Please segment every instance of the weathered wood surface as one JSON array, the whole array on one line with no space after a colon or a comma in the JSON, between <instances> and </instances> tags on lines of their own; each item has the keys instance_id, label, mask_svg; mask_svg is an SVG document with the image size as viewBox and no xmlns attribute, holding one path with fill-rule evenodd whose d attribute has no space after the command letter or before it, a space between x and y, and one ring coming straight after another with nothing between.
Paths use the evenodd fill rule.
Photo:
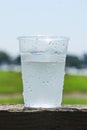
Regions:
<instances>
[{"instance_id":1,"label":"weathered wood surface","mask_svg":"<svg viewBox=\"0 0 87 130\"><path fill-rule=\"evenodd\" d=\"M52 109L33 109L27 110L29 109L24 109L23 105L0 105L0 130L87 130L87 106L62 106L58 108Z\"/></svg>"}]
</instances>

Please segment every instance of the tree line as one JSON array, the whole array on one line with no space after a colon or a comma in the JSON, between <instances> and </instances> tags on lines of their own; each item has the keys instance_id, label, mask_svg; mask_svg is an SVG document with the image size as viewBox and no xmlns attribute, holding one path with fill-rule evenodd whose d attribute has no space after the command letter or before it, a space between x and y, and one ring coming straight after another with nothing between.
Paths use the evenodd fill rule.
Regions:
<instances>
[{"instance_id":1,"label":"tree line","mask_svg":"<svg viewBox=\"0 0 87 130\"><path fill-rule=\"evenodd\" d=\"M7 53L3 51L0 51L0 65L6 64L10 65L11 64L15 64L20 65L21 61L20 63L20 56L18 56L14 58L12 57Z\"/></svg>"},{"instance_id":2,"label":"tree line","mask_svg":"<svg viewBox=\"0 0 87 130\"><path fill-rule=\"evenodd\" d=\"M75 55L67 55L66 60L66 67L74 67L78 69L83 68L87 68L87 54L83 54L83 56L79 57ZM20 65L21 63L20 57L18 54L18 56L14 58L12 57L8 54L6 52L0 51L0 65L5 64L3 63L9 64L13 64Z\"/></svg>"},{"instance_id":3,"label":"tree line","mask_svg":"<svg viewBox=\"0 0 87 130\"><path fill-rule=\"evenodd\" d=\"M85 68L87 68L87 54L84 54L80 57L73 55L67 55L66 60L66 67L74 67L78 69Z\"/></svg>"}]
</instances>

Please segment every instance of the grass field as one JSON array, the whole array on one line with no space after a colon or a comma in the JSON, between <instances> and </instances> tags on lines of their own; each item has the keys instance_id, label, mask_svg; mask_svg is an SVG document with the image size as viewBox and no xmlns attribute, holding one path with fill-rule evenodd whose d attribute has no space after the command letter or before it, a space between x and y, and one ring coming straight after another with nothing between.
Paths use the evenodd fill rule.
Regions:
<instances>
[{"instance_id":1,"label":"grass field","mask_svg":"<svg viewBox=\"0 0 87 130\"><path fill-rule=\"evenodd\" d=\"M66 104L69 105L67 104L74 105L72 104L79 105L87 105L87 98L81 98L83 99L79 98L80 99L74 98L63 98L62 104Z\"/></svg>"},{"instance_id":2,"label":"grass field","mask_svg":"<svg viewBox=\"0 0 87 130\"><path fill-rule=\"evenodd\" d=\"M66 75L65 77L64 88L64 92L70 93L75 92L75 93L78 92L83 93L87 93L87 76L82 76L70 75Z\"/></svg>"},{"instance_id":3,"label":"grass field","mask_svg":"<svg viewBox=\"0 0 87 130\"><path fill-rule=\"evenodd\" d=\"M1 94L0 99L0 103L3 104L9 104L7 103L12 104L23 103L22 91L23 91L22 87L22 83L21 74L20 72L6 72L0 71L0 96ZM70 93L76 93L74 94L78 93L81 94L86 95L87 91L87 76L79 76L65 75L64 87L64 91L63 93L68 95L69 94L70 96ZM79 96L80 98L69 96L70 97L64 96L63 99L63 103L61 104L87 104L87 99L86 97L82 98Z\"/></svg>"},{"instance_id":4,"label":"grass field","mask_svg":"<svg viewBox=\"0 0 87 130\"><path fill-rule=\"evenodd\" d=\"M22 84L21 73L19 72L15 72L9 71L11 72L0 71L0 93L2 93L6 94L4 93L8 94L17 93L21 93L22 91Z\"/></svg>"}]
</instances>

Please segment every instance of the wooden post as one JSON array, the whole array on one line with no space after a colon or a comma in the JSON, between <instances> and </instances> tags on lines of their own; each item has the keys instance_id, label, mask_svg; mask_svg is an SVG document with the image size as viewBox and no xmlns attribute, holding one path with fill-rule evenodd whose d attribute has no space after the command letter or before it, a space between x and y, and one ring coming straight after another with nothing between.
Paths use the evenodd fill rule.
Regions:
<instances>
[{"instance_id":1,"label":"wooden post","mask_svg":"<svg viewBox=\"0 0 87 130\"><path fill-rule=\"evenodd\" d=\"M63 106L58 108L52 109L33 109L27 110L29 109L24 109L23 105L0 105L0 130L87 130L87 106Z\"/></svg>"}]
</instances>

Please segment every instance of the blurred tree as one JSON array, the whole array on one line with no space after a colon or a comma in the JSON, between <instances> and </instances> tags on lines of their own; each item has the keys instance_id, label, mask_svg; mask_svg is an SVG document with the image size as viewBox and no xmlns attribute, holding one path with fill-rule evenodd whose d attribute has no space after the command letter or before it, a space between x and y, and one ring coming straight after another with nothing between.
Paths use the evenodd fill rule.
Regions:
<instances>
[{"instance_id":1,"label":"blurred tree","mask_svg":"<svg viewBox=\"0 0 87 130\"><path fill-rule=\"evenodd\" d=\"M72 55L68 55L66 58L66 67L75 67L79 69L82 67L82 61L76 56Z\"/></svg>"},{"instance_id":2,"label":"blurred tree","mask_svg":"<svg viewBox=\"0 0 87 130\"><path fill-rule=\"evenodd\" d=\"M74 55L67 55L66 60L66 67L74 67L79 69L82 68L87 68L87 54L84 54L83 57L78 57ZM21 59L19 54L15 59L13 59L5 52L1 51L0 52L0 65L4 63L9 64L13 64L20 65L21 63Z\"/></svg>"},{"instance_id":3,"label":"blurred tree","mask_svg":"<svg viewBox=\"0 0 87 130\"><path fill-rule=\"evenodd\" d=\"M86 52L83 56L82 62L83 60L82 64L84 68L87 68L87 55Z\"/></svg>"},{"instance_id":4,"label":"blurred tree","mask_svg":"<svg viewBox=\"0 0 87 130\"><path fill-rule=\"evenodd\" d=\"M83 57L84 63L87 64L87 54L84 54Z\"/></svg>"},{"instance_id":5,"label":"blurred tree","mask_svg":"<svg viewBox=\"0 0 87 130\"><path fill-rule=\"evenodd\" d=\"M14 64L20 65L21 64L21 60L20 56L18 56L11 62Z\"/></svg>"},{"instance_id":6,"label":"blurred tree","mask_svg":"<svg viewBox=\"0 0 87 130\"><path fill-rule=\"evenodd\" d=\"M6 52L0 51L0 64L6 63L9 64L11 63L11 58Z\"/></svg>"}]
</instances>

